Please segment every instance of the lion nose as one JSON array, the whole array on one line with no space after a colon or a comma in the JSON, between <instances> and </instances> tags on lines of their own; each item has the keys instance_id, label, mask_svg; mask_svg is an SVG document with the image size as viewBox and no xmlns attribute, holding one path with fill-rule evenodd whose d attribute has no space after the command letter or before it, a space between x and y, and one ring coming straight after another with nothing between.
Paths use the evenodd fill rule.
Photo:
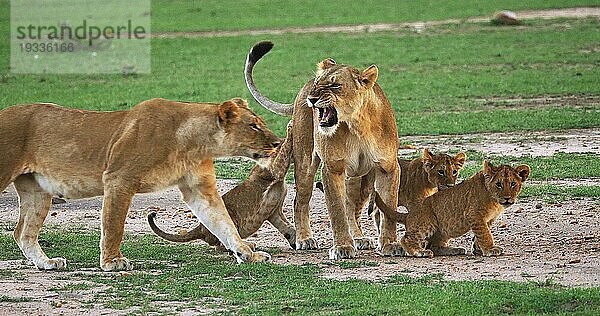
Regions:
<instances>
[{"instance_id":1,"label":"lion nose","mask_svg":"<svg viewBox=\"0 0 600 316\"><path fill-rule=\"evenodd\" d=\"M318 102L319 98L317 97L308 97L307 100L309 104L309 106L313 106Z\"/></svg>"}]
</instances>

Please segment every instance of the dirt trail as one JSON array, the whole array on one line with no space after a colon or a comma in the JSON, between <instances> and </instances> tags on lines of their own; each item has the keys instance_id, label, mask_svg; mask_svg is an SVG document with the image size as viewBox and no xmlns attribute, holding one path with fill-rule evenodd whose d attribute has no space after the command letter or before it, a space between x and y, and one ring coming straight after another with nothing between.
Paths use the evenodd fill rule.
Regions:
<instances>
[{"instance_id":1,"label":"dirt trail","mask_svg":"<svg viewBox=\"0 0 600 316\"><path fill-rule=\"evenodd\" d=\"M339 26L292 27L273 29L230 31L199 31L177 32L154 32L151 37L164 39L171 38L201 38L222 37L276 35L289 34L330 33L365 33L399 31L409 29L413 30L418 33L428 26L436 26L450 24L455 24L465 22L485 22L490 20L490 17L474 17L465 19L452 19L433 21L423 21L400 23L390 23L368 24ZM579 8L573 8L542 10L516 11L518 19L538 19L571 18L600 17L600 7L583 7Z\"/></svg>"}]
</instances>

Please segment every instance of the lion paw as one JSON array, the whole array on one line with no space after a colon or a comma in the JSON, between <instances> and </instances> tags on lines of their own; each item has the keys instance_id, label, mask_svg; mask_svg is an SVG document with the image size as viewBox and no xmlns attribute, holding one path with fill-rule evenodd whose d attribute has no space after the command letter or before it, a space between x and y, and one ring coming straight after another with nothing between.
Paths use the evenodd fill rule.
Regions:
<instances>
[{"instance_id":1,"label":"lion paw","mask_svg":"<svg viewBox=\"0 0 600 316\"><path fill-rule=\"evenodd\" d=\"M43 270L61 270L66 269L67 264L66 263L66 259L62 258L53 258L46 261L40 266L38 266L38 269Z\"/></svg>"},{"instance_id":2,"label":"lion paw","mask_svg":"<svg viewBox=\"0 0 600 316\"><path fill-rule=\"evenodd\" d=\"M379 253L384 256L405 256L405 252L402 246L399 242L393 242L395 243L390 243L385 245L378 250Z\"/></svg>"},{"instance_id":3,"label":"lion paw","mask_svg":"<svg viewBox=\"0 0 600 316\"><path fill-rule=\"evenodd\" d=\"M335 246L329 249L329 258L332 260L336 260L354 258L356 254L356 250L353 245L349 245L345 246Z\"/></svg>"},{"instance_id":4,"label":"lion paw","mask_svg":"<svg viewBox=\"0 0 600 316\"><path fill-rule=\"evenodd\" d=\"M255 251L256 247L256 243L248 241L244 241L245 244L253 251Z\"/></svg>"},{"instance_id":5,"label":"lion paw","mask_svg":"<svg viewBox=\"0 0 600 316\"><path fill-rule=\"evenodd\" d=\"M373 238L363 237L359 238L355 238L354 241L354 245L357 250L364 250L375 249L375 242Z\"/></svg>"},{"instance_id":6,"label":"lion paw","mask_svg":"<svg viewBox=\"0 0 600 316\"><path fill-rule=\"evenodd\" d=\"M412 255L415 257L430 258L434 257L434 255L433 251L429 249L424 249L426 250L419 251Z\"/></svg>"},{"instance_id":7,"label":"lion paw","mask_svg":"<svg viewBox=\"0 0 600 316\"><path fill-rule=\"evenodd\" d=\"M315 250L319 249L317 242L314 238L307 238L309 239L300 240L296 240L296 250Z\"/></svg>"},{"instance_id":8,"label":"lion paw","mask_svg":"<svg viewBox=\"0 0 600 316\"><path fill-rule=\"evenodd\" d=\"M119 257L121 258L115 258L111 260L107 261L103 261L101 264L101 269L104 271L124 271L133 270L133 265L128 259L124 257Z\"/></svg>"},{"instance_id":9,"label":"lion paw","mask_svg":"<svg viewBox=\"0 0 600 316\"><path fill-rule=\"evenodd\" d=\"M499 256L503 254L503 250L502 248L498 246L495 246L483 252L484 256Z\"/></svg>"},{"instance_id":10,"label":"lion paw","mask_svg":"<svg viewBox=\"0 0 600 316\"><path fill-rule=\"evenodd\" d=\"M252 253L247 262L253 263L260 262L266 262L271 260L271 256L268 253L260 251L256 251Z\"/></svg>"}]
</instances>

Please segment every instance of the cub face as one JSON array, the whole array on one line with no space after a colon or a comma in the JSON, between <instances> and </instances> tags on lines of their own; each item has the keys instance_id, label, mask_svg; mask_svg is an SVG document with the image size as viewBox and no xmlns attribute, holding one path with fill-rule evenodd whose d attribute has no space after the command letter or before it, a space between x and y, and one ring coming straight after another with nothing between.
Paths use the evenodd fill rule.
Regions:
<instances>
[{"instance_id":1,"label":"cub face","mask_svg":"<svg viewBox=\"0 0 600 316\"><path fill-rule=\"evenodd\" d=\"M333 59L326 59L317 65L317 74L312 87L307 97L306 101L308 106L317 108L319 119L319 130L322 134L329 135L334 133L340 121L349 121L355 111L361 103L361 96L367 91L372 88L376 81L378 76L378 69L374 64L363 71L350 66L342 65L337 65Z\"/></svg>"},{"instance_id":2,"label":"cub face","mask_svg":"<svg viewBox=\"0 0 600 316\"><path fill-rule=\"evenodd\" d=\"M464 166L466 159L466 155L462 151L453 157L446 154L433 154L426 148L423 153L423 164L427 174L429 182L435 185L440 190L454 186L461 170Z\"/></svg>"},{"instance_id":3,"label":"cub face","mask_svg":"<svg viewBox=\"0 0 600 316\"><path fill-rule=\"evenodd\" d=\"M496 167L489 162L484 160L484 166L485 184L488 191L492 197L496 199L498 203L505 207L513 205L516 201L516 199L522 188L522 183L530 176L530 167L527 165L520 165L514 168L507 165L503 165Z\"/></svg>"},{"instance_id":4,"label":"cub face","mask_svg":"<svg viewBox=\"0 0 600 316\"><path fill-rule=\"evenodd\" d=\"M246 100L236 98L220 104L219 111L219 119L220 123L224 128L224 135L223 146L232 149L232 154L249 158L256 161L260 165L264 167L268 166L271 157L275 152L281 141L278 137L271 132L266 126L265 122L248 108L248 104Z\"/></svg>"}]
</instances>

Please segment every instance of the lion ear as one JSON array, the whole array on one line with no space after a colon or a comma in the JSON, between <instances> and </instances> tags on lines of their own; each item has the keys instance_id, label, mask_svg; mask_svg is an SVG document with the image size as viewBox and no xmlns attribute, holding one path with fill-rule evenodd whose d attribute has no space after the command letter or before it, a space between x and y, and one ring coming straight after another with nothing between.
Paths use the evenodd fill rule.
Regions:
<instances>
[{"instance_id":1,"label":"lion ear","mask_svg":"<svg viewBox=\"0 0 600 316\"><path fill-rule=\"evenodd\" d=\"M360 83L362 84L368 89L372 88L376 82L378 78L378 67L375 65L371 65L371 66L362 71L360 78Z\"/></svg>"},{"instance_id":2,"label":"lion ear","mask_svg":"<svg viewBox=\"0 0 600 316\"><path fill-rule=\"evenodd\" d=\"M455 163L458 167L462 169L465 163L467 157L465 153L461 152L459 152L453 159Z\"/></svg>"},{"instance_id":3,"label":"lion ear","mask_svg":"<svg viewBox=\"0 0 600 316\"><path fill-rule=\"evenodd\" d=\"M487 176L491 176L493 173L493 166L488 160L484 160L483 167L484 174Z\"/></svg>"},{"instance_id":4,"label":"lion ear","mask_svg":"<svg viewBox=\"0 0 600 316\"><path fill-rule=\"evenodd\" d=\"M423 151L422 157L423 161L425 167L430 168L431 168L432 164L433 156L431 152L430 152L428 148L425 148Z\"/></svg>"},{"instance_id":5,"label":"lion ear","mask_svg":"<svg viewBox=\"0 0 600 316\"><path fill-rule=\"evenodd\" d=\"M234 98L230 100L230 101L234 103L240 107L245 108L249 108L249 105L247 100L240 98Z\"/></svg>"},{"instance_id":6,"label":"lion ear","mask_svg":"<svg viewBox=\"0 0 600 316\"><path fill-rule=\"evenodd\" d=\"M317 70L318 70L322 71L330 68L336 64L335 60L331 59L332 58L328 58L324 60L317 64Z\"/></svg>"},{"instance_id":7,"label":"lion ear","mask_svg":"<svg viewBox=\"0 0 600 316\"><path fill-rule=\"evenodd\" d=\"M515 169L522 181L526 181L530 174L530 167L527 165L520 165L515 168Z\"/></svg>"},{"instance_id":8,"label":"lion ear","mask_svg":"<svg viewBox=\"0 0 600 316\"><path fill-rule=\"evenodd\" d=\"M235 102L231 101L225 101L223 104L219 105L219 114L218 112L219 120L220 122L226 125L232 123L233 123L239 120L239 107Z\"/></svg>"}]
</instances>

